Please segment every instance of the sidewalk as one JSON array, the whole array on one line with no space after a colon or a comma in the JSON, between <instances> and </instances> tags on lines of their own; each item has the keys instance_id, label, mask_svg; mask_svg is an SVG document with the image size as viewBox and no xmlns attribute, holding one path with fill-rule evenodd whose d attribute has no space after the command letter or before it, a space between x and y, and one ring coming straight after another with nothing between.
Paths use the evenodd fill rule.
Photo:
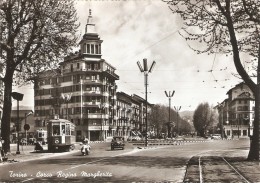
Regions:
<instances>
[{"instance_id":1,"label":"sidewalk","mask_svg":"<svg viewBox=\"0 0 260 183\"><path fill-rule=\"evenodd\" d=\"M80 149L79 145L77 143L74 151L66 152L54 152L56 153L48 152L48 150L47 145L43 145L43 151L36 151L34 150L35 146L33 145L20 145L19 148L20 154L17 154L17 145L15 144L11 144L10 151L12 152L7 153L6 158L7 156L8 160L3 162L0 162L0 166L12 163L28 161L36 159L41 159L51 157L60 156L60 155L72 153Z\"/></svg>"}]
</instances>

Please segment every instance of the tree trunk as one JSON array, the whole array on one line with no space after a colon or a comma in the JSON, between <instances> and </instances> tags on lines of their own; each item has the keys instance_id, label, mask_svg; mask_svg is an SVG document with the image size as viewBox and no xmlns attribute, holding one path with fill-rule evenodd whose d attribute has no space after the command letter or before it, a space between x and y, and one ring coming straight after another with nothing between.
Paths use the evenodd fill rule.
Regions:
<instances>
[{"instance_id":1,"label":"tree trunk","mask_svg":"<svg viewBox=\"0 0 260 183\"><path fill-rule=\"evenodd\" d=\"M4 101L3 110L3 114L1 122L1 135L4 141L3 148L4 151L6 152L10 152L10 125L11 117L12 101L11 92L12 94L13 72L11 71L7 71L4 81Z\"/></svg>"},{"instance_id":2,"label":"tree trunk","mask_svg":"<svg viewBox=\"0 0 260 183\"><path fill-rule=\"evenodd\" d=\"M256 88L254 93L255 97L255 116L253 124L253 135L250 144L250 149L247 160L258 160L260 159L259 154L260 141L259 138L259 132L260 110L260 44L259 42L258 59L257 77L257 83Z\"/></svg>"}]
</instances>

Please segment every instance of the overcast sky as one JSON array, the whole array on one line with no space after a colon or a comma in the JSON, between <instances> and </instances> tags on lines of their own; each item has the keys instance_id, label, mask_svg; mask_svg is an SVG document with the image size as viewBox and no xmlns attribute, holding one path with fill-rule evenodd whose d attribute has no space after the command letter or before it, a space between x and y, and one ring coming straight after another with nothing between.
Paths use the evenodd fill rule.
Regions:
<instances>
[{"instance_id":1,"label":"overcast sky","mask_svg":"<svg viewBox=\"0 0 260 183\"><path fill-rule=\"evenodd\" d=\"M96 25L96 30L103 41L102 46L102 58L111 64L117 69L116 72L121 78L117 81L118 91L122 91L130 95L135 94L145 98L144 78L143 73L140 72L136 63L138 61L142 62L143 58L147 58L149 66L153 61L157 61L153 72L149 74L148 101L155 104L163 104L168 106L169 101L164 92L176 90L171 103L172 106L182 106L182 110L194 110L200 102L206 102L215 105L227 98L226 94L229 89L241 81L231 74L236 72L231 56L230 58L220 54L210 55L204 54L199 56L189 48L186 41L179 35L178 31L182 26L182 20L177 16L172 14L167 4L157 0L150 1L146 0L135 1L133 0L122 0L118 1L114 0L98 1L77 0L76 5L80 24L79 33L83 36L90 8ZM33 96L32 87L30 86L19 90L25 93L24 100L19 104L24 105L33 105Z\"/></svg>"}]
</instances>

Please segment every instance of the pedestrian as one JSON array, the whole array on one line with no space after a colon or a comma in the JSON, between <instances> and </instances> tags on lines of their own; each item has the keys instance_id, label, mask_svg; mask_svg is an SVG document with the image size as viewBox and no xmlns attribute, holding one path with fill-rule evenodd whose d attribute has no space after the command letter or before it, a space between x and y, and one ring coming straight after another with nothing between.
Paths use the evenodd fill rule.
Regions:
<instances>
[{"instance_id":1,"label":"pedestrian","mask_svg":"<svg viewBox=\"0 0 260 183\"><path fill-rule=\"evenodd\" d=\"M4 161L3 160L2 156L3 146L2 137L0 137L0 162Z\"/></svg>"},{"instance_id":2,"label":"pedestrian","mask_svg":"<svg viewBox=\"0 0 260 183\"><path fill-rule=\"evenodd\" d=\"M89 139L85 136L82 142L84 145L84 143L88 143L89 141Z\"/></svg>"}]
</instances>

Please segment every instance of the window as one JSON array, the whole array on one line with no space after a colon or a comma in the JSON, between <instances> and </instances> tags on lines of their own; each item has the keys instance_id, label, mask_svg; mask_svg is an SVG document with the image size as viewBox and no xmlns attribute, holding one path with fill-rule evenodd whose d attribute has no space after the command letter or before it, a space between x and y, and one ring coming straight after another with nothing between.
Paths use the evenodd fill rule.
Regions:
<instances>
[{"instance_id":1,"label":"window","mask_svg":"<svg viewBox=\"0 0 260 183\"><path fill-rule=\"evenodd\" d=\"M72 81L72 77L70 76L64 76L63 78L63 82L65 82Z\"/></svg>"},{"instance_id":2,"label":"window","mask_svg":"<svg viewBox=\"0 0 260 183\"><path fill-rule=\"evenodd\" d=\"M99 45L95 45L95 54L99 54L98 51L99 51L98 46Z\"/></svg>"},{"instance_id":3,"label":"window","mask_svg":"<svg viewBox=\"0 0 260 183\"><path fill-rule=\"evenodd\" d=\"M94 46L95 45L91 44L91 54L94 54Z\"/></svg>"},{"instance_id":4,"label":"window","mask_svg":"<svg viewBox=\"0 0 260 183\"><path fill-rule=\"evenodd\" d=\"M77 63L77 69L81 68L80 67L80 63Z\"/></svg>"},{"instance_id":5,"label":"window","mask_svg":"<svg viewBox=\"0 0 260 183\"><path fill-rule=\"evenodd\" d=\"M83 53L86 53L86 43L84 43L83 46Z\"/></svg>"},{"instance_id":6,"label":"window","mask_svg":"<svg viewBox=\"0 0 260 183\"><path fill-rule=\"evenodd\" d=\"M73 72L73 64L71 64L70 67L71 72Z\"/></svg>"},{"instance_id":7,"label":"window","mask_svg":"<svg viewBox=\"0 0 260 183\"><path fill-rule=\"evenodd\" d=\"M45 85L49 85L50 83L50 79L46 79L45 81Z\"/></svg>"},{"instance_id":8,"label":"window","mask_svg":"<svg viewBox=\"0 0 260 183\"><path fill-rule=\"evenodd\" d=\"M90 46L91 45L87 44L87 53L90 53Z\"/></svg>"},{"instance_id":9,"label":"window","mask_svg":"<svg viewBox=\"0 0 260 183\"><path fill-rule=\"evenodd\" d=\"M61 130L62 129L61 131L63 136L64 134L65 136L65 124L62 124L61 128L62 126Z\"/></svg>"},{"instance_id":10,"label":"window","mask_svg":"<svg viewBox=\"0 0 260 183\"><path fill-rule=\"evenodd\" d=\"M60 135L60 126L58 125L53 125L53 135L55 136L56 135Z\"/></svg>"},{"instance_id":11,"label":"window","mask_svg":"<svg viewBox=\"0 0 260 183\"><path fill-rule=\"evenodd\" d=\"M88 124L88 119L84 119L83 124L85 126L89 125Z\"/></svg>"},{"instance_id":12,"label":"window","mask_svg":"<svg viewBox=\"0 0 260 183\"><path fill-rule=\"evenodd\" d=\"M65 135L70 135L70 124L66 124L66 128Z\"/></svg>"},{"instance_id":13,"label":"window","mask_svg":"<svg viewBox=\"0 0 260 183\"><path fill-rule=\"evenodd\" d=\"M243 130L243 136L246 136L247 134L247 130Z\"/></svg>"}]
</instances>

